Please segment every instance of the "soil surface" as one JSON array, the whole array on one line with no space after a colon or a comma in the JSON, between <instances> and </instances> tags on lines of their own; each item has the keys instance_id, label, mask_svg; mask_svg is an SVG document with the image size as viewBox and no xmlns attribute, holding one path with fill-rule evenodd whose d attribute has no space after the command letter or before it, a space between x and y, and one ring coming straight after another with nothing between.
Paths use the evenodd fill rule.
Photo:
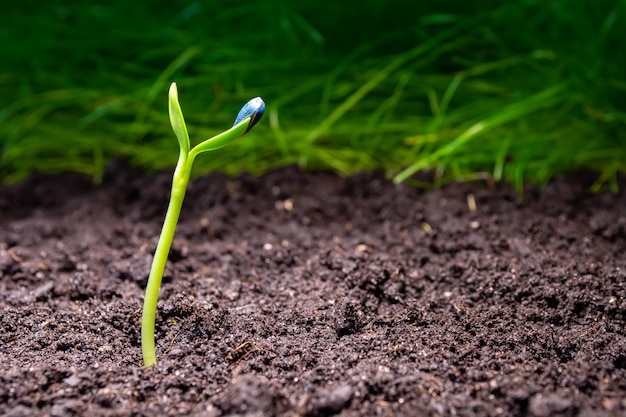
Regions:
<instances>
[{"instance_id":1,"label":"soil surface","mask_svg":"<svg viewBox=\"0 0 626 417\"><path fill-rule=\"evenodd\" d=\"M140 345L140 322L144 288L168 200L171 172L147 177L118 165L99 187L76 175L38 177L0 191L0 412L4 416L387 416L626 416L626 181L621 180L621 192L590 195L583 177L553 180L543 191L528 190L522 198L504 186L457 184L430 192L392 184L379 173L346 178L285 168L260 178L211 175L191 182L161 289L157 320L157 367L143 368Z\"/></svg>"}]
</instances>

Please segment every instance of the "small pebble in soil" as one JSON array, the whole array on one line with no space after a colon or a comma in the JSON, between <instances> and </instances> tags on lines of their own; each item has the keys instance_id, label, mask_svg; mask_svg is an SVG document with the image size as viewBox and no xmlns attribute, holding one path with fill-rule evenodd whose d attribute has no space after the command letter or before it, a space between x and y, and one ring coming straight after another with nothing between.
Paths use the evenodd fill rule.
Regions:
<instances>
[{"instance_id":1,"label":"small pebble in soil","mask_svg":"<svg viewBox=\"0 0 626 417\"><path fill-rule=\"evenodd\" d=\"M78 375L74 374L67 378L63 381L66 385L70 387L74 387L78 386L81 382L81 378Z\"/></svg>"},{"instance_id":2,"label":"small pebble in soil","mask_svg":"<svg viewBox=\"0 0 626 417\"><path fill-rule=\"evenodd\" d=\"M317 399L313 401L313 409L318 413L322 414L337 413L347 406L348 406L353 396L354 392L353 388L348 385L343 385L331 390L323 392Z\"/></svg>"},{"instance_id":3,"label":"small pebble in soil","mask_svg":"<svg viewBox=\"0 0 626 417\"><path fill-rule=\"evenodd\" d=\"M540 394L536 394L529 400L529 410L532 415L538 417L554 415L558 413L562 413L572 406L571 400L563 398L557 394L552 394L546 395Z\"/></svg>"},{"instance_id":4,"label":"small pebble in soil","mask_svg":"<svg viewBox=\"0 0 626 417\"><path fill-rule=\"evenodd\" d=\"M367 245L363 244L359 244L358 246L357 244L356 250L361 253L369 251L369 247Z\"/></svg>"}]
</instances>

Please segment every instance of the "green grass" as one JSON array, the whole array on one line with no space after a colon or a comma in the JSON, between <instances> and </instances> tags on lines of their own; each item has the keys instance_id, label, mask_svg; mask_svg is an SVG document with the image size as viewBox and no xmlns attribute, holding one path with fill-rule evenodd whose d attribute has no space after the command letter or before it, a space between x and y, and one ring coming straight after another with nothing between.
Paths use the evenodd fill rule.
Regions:
<instances>
[{"instance_id":1,"label":"green grass","mask_svg":"<svg viewBox=\"0 0 626 417\"><path fill-rule=\"evenodd\" d=\"M309 169L329 169L345 174L382 168L396 180L418 184L413 173L430 170L436 180L427 186L474 179L507 180L520 190L526 181L543 184L557 173L590 170L597 172L598 181L594 188L616 187L618 173L626 171L626 30L626 1L532 0L507 2L475 1L466 6L452 0L408 5L403 1L353 1L328 5L310 0L298 2L267 0L263 2L173 1L164 6L157 2L111 2L100 5L65 0L54 4L15 2L0 7L0 179L6 183L18 182L33 172L78 171L100 180L108 161L119 156L148 171L174 167L177 157L177 142L168 124L167 87L175 80L192 138L207 138L231 125L239 107L253 96L261 95L267 103L266 117L254 132L208 158L198 159L195 174L212 171L260 173L294 163Z\"/></svg>"}]
</instances>

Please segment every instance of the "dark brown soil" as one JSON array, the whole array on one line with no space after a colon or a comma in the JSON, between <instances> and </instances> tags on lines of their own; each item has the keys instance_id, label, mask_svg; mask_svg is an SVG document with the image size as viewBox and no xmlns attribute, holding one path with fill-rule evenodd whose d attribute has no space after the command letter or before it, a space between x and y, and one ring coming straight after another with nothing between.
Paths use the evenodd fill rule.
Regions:
<instances>
[{"instance_id":1,"label":"dark brown soil","mask_svg":"<svg viewBox=\"0 0 626 417\"><path fill-rule=\"evenodd\" d=\"M143 368L139 340L143 292L165 209L171 180L169 172L147 178L122 168L98 187L77 176L43 177L0 191L0 414L7 416L213 416L234 415L257 416L412 416L574 416L626 415L626 193L588 195L584 179L557 179L542 192L528 190L523 201L507 188L467 184L426 192L406 186L394 186L377 173L342 179L326 173L304 173L290 167L260 178L228 179L219 175L196 179L190 186L162 287L157 320L158 367Z\"/></svg>"}]
</instances>

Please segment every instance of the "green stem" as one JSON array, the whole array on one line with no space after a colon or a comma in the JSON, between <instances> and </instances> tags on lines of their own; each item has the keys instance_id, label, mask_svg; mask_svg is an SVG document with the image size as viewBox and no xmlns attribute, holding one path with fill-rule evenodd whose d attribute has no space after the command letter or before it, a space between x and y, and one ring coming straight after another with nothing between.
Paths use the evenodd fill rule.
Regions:
<instances>
[{"instance_id":1,"label":"green stem","mask_svg":"<svg viewBox=\"0 0 626 417\"><path fill-rule=\"evenodd\" d=\"M144 366L156 365L155 337L155 323L158 295L166 263L179 217L190 176L193 158L181 151L173 177L170 201L159 240L156 249L147 284L142 316L141 337Z\"/></svg>"}]
</instances>

